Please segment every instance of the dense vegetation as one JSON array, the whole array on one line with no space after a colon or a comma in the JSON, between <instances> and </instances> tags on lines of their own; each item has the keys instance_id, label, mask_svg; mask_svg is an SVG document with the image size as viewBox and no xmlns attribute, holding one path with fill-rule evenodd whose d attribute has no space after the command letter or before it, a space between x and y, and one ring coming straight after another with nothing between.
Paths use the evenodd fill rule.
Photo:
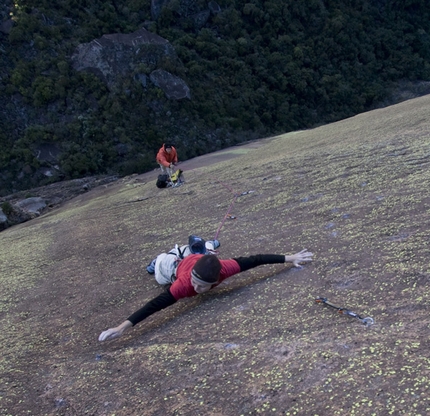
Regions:
<instances>
[{"instance_id":1,"label":"dense vegetation","mask_svg":"<svg viewBox=\"0 0 430 416\"><path fill-rule=\"evenodd\" d=\"M340 0L218 0L221 12L211 15L203 25L197 24L196 14L207 9L207 1L168 0L157 19L151 19L151 0L16 0L5 4L3 14L9 5L15 23L9 34L0 34L0 195L13 190L64 178L74 178L84 175L106 173L128 174L153 168L155 152L166 137L177 144L181 160L254 138L304 128L341 119L374 107L386 99L392 89L401 80L430 81L430 7L425 0L386 1L362 0L355 2ZM168 100L160 90L151 84L144 87L131 76L111 91L93 74L73 71L70 58L77 45L109 33L130 33L143 26L169 40L181 60L161 62L162 68L184 79L191 88L192 100ZM48 144L60 149L58 165L52 178L39 173L48 162L38 159L36 149L39 144Z\"/></svg>"}]
</instances>

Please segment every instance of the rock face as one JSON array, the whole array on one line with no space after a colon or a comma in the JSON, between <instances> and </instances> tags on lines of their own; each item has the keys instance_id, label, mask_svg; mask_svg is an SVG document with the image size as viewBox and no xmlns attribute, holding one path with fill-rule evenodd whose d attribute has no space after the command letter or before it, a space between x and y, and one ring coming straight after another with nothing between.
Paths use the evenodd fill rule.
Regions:
<instances>
[{"instance_id":1,"label":"rock face","mask_svg":"<svg viewBox=\"0 0 430 416\"><path fill-rule=\"evenodd\" d=\"M8 218L4 213L1 207L0 210L0 232L8 227Z\"/></svg>"},{"instance_id":2,"label":"rock face","mask_svg":"<svg viewBox=\"0 0 430 416\"><path fill-rule=\"evenodd\" d=\"M166 0L151 0L151 18L154 20L156 20L159 16L163 7L163 6L166 2Z\"/></svg>"},{"instance_id":3,"label":"rock face","mask_svg":"<svg viewBox=\"0 0 430 416\"><path fill-rule=\"evenodd\" d=\"M213 1L209 1L208 6L211 13L215 15L221 12L221 7L219 6L217 2Z\"/></svg>"},{"instance_id":4,"label":"rock face","mask_svg":"<svg viewBox=\"0 0 430 416\"><path fill-rule=\"evenodd\" d=\"M89 70L94 72L98 75L108 84L114 84L119 76L124 75L133 71L133 66L150 59L158 61L162 56L169 55L176 56L174 49L167 40L142 28L135 32L130 34L113 34L105 35L88 43L80 44L72 56L73 66L76 70Z\"/></svg>"},{"instance_id":5,"label":"rock face","mask_svg":"<svg viewBox=\"0 0 430 416\"><path fill-rule=\"evenodd\" d=\"M8 203L5 204L3 203L0 209L0 232L7 228L13 225L28 221L29 220L34 218L40 214L31 213L22 209L17 205L8 204Z\"/></svg>"},{"instance_id":6,"label":"rock face","mask_svg":"<svg viewBox=\"0 0 430 416\"><path fill-rule=\"evenodd\" d=\"M195 27L200 29L200 28L204 27L207 22L208 22L211 12L208 8L207 10L202 11L193 15L192 17L194 22Z\"/></svg>"},{"instance_id":7,"label":"rock face","mask_svg":"<svg viewBox=\"0 0 430 416\"><path fill-rule=\"evenodd\" d=\"M18 202L17 203L16 205L21 209L31 214L40 215L40 214L44 209L47 205L45 201L42 198L38 197L30 197Z\"/></svg>"},{"instance_id":8,"label":"rock face","mask_svg":"<svg viewBox=\"0 0 430 416\"><path fill-rule=\"evenodd\" d=\"M169 99L174 99L179 100L185 98L191 99L190 90L184 81L180 78L173 75L168 72L160 69L153 71L150 75L150 79L152 83L163 90Z\"/></svg>"},{"instance_id":9,"label":"rock face","mask_svg":"<svg viewBox=\"0 0 430 416\"><path fill-rule=\"evenodd\" d=\"M115 176L107 176L102 178L90 177L54 183L43 187L35 188L29 191L24 191L4 197L0 198L0 231L17 224L31 220L43 214L47 211L74 197L99 186L107 186L119 179ZM24 196L29 192L36 196L30 197Z\"/></svg>"},{"instance_id":10,"label":"rock face","mask_svg":"<svg viewBox=\"0 0 430 416\"><path fill-rule=\"evenodd\" d=\"M121 78L130 76L139 81L146 87L146 75L139 73L139 66L143 64L149 67L157 67L160 60L167 57L173 60L177 60L177 55L172 45L165 39L141 27L137 32L129 34L113 34L105 35L88 43L79 45L72 57L73 66L77 71L87 70L97 74L112 90ZM190 97L189 88L182 79L164 71L160 74L158 68L150 74L150 80L155 80L154 84L163 90L169 98L178 99Z\"/></svg>"}]
</instances>

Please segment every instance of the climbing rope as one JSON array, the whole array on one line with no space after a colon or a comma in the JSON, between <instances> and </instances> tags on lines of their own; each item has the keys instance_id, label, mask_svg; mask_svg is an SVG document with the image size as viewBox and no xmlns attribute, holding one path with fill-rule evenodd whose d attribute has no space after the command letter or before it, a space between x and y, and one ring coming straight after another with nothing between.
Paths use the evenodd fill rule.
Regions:
<instances>
[{"instance_id":1,"label":"climbing rope","mask_svg":"<svg viewBox=\"0 0 430 416\"><path fill-rule=\"evenodd\" d=\"M214 240L217 240L221 229L228 218L233 219L237 218L233 216L230 213L230 212L234 205L238 197L252 193L256 191L246 191L239 194L235 193L233 189L227 185L222 182L218 182L222 185L232 193L234 194L233 200L232 201L223 219L220 224L214 237Z\"/></svg>"}]
</instances>

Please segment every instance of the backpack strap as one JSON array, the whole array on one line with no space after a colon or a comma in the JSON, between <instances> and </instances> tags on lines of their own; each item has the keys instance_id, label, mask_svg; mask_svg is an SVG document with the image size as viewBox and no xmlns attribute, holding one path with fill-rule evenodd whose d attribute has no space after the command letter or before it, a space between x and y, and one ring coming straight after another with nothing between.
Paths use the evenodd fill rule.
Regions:
<instances>
[{"instance_id":1,"label":"backpack strap","mask_svg":"<svg viewBox=\"0 0 430 416\"><path fill-rule=\"evenodd\" d=\"M186 249L185 247L184 251L181 251L178 245L176 245L178 251L178 255L181 260L184 259L184 253Z\"/></svg>"},{"instance_id":2,"label":"backpack strap","mask_svg":"<svg viewBox=\"0 0 430 416\"><path fill-rule=\"evenodd\" d=\"M166 254L171 254L176 256L181 260L185 259L184 258L184 253L187 247L186 246L182 252L180 248L177 244L176 244L174 249L173 249Z\"/></svg>"}]
</instances>

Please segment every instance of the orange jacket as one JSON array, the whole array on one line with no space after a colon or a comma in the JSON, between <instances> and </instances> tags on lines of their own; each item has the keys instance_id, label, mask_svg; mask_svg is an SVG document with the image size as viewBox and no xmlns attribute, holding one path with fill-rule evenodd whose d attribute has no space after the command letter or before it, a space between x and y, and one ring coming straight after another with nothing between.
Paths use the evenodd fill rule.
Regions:
<instances>
[{"instance_id":1,"label":"orange jacket","mask_svg":"<svg viewBox=\"0 0 430 416\"><path fill-rule=\"evenodd\" d=\"M165 151L164 144L163 145L158 152L156 158L157 163L161 164L166 167L169 167L171 163L177 163L178 159L176 149L172 146L170 154Z\"/></svg>"}]
</instances>

